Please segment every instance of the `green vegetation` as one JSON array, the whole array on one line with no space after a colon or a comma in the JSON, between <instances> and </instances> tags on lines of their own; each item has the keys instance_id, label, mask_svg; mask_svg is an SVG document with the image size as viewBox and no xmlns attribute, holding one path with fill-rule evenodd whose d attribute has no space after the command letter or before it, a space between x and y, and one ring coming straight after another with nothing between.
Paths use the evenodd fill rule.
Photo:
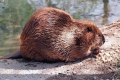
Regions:
<instances>
[{"instance_id":1,"label":"green vegetation","mask_svg":"<svg viewBox=\"0 0 120 80\"><path fill-rule=\"evenodd\" d=\"M5 0L3 3L1 0L1 2L4 6L5 7L1 6L0 17L0 55L3 55L5 53L9 53L13 52L17 49L19 48L19 36L22 31L23 28L25 24L31 15L34 11L30 4L28 4L27 0Z\"/></svg>"}]
</instances>

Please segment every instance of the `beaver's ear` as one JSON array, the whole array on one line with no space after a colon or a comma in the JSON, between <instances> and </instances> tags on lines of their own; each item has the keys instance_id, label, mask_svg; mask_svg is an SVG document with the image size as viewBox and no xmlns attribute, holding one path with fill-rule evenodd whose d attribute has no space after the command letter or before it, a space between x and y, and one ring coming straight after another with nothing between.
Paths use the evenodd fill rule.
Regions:
<instances>
[{"instance_id":1,"label":"beaver's ear","mask_svg":"<svg viewBox=\"0 0 120 80\"><path fill-rule=\"evenodd\" d=\"M92 32L92 29L89 25L86 30L88 31L86 32Z\"/></svg>"}]
</instances>

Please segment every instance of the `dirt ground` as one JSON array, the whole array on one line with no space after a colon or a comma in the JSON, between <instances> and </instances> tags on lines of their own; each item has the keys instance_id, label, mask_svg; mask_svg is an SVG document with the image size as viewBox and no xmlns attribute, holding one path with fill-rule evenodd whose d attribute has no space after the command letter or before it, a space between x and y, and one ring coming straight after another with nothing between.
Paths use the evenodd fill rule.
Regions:
<instances>
[{"instance_id":1,"label":"dirt ground","mask_svg":"<svg viewBox=\"0 0 120 80\"><path fill-rule=\"evenodd\" d=\"M105 36L106 41L104 45L101 47L101 51L100 54L95 57L96 56L91 55L83 59L79 60L75 62L63 63L65 62L50 63L36 62L28 61L21 59L15 59L13 60L9 59L4 60L0 60L0 80L120 80L120 20L117 21L112 23L108 25L101 27L101 29L103 33Z\"/></svg>"}]
</instances>

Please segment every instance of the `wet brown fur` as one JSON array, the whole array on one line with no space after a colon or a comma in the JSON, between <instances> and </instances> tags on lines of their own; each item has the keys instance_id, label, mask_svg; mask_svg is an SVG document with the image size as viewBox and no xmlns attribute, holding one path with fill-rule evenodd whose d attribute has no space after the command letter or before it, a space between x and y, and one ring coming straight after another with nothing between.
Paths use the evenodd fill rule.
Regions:
<instances>
[{"instance_id":1,"label":"wet brown fur","mask_svg":"<svg viewBox=\"0 0 120 80\"><path fill-rule=\"evenodd\" d=\"M53 8L43 8L34 13L26 24L21 35L20 40L21 38L20 52L23 58L25 58L40 61L74 61L78 59L82 58L89 55L90 54L98 54L99 52L99 47L105 42L104 37L101 32L92 22L88 21L82 21L73 19L69 14L61 10Z\"/></svg>"}]
</instances>

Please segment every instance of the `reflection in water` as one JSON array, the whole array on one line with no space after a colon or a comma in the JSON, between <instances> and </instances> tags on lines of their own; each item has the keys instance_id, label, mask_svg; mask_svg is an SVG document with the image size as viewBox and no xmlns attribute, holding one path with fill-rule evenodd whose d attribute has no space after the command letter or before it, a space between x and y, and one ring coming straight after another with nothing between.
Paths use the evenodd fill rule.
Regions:
<instances>
[{"instance_id":1,"label":"reflection in water","mask_svg":"<svg viewBox=\"0 0 120 80\"><path fill-rule=\"evenodd\" d=\"M109 1L107 0L103 0L104 6L104 14L102 19L103 19L102 23L103 25L107 23L108 22L109 12L109 8L110 10L109 5Z\"/></svg>"},{"instance_id":2,"label":"reflection in water","mask_svg":"<svg viewBox=\"0 0 120 80\"><path fill-rule=\"evenodd\" d=\"M52 7L59 8L67 12L75 18L78 19L83 19L87 18L90 19L90 17L88 17L91 12L93 12L97 5L98 4L96 0L89 0L91 1L85 0L36 0L38 1L29 0L30 4L33 5L34 3L34 7L36 11L37 10L43 7Z\"/></svg>"},{"instance_id":3,"label":"reflection in water","mask_svg":"<svg viewBox=\"0 0 120 80\"><path fill-rule=\"evenodd\" d=\"M100 0L0 0L0 55L3 55L7 53L11 53L19 49L19 37L25 24L34 11L35 11L41 8L46 7L52 7L59 8L66 11L67 12L72 16L77 19L86 19L90 20L94 22L98 25L105 24L108 22L108 18L110 18L109 13L109 8L110 2L111 2L112 4L116 2L113 1L112 3L111 0L103 0L104 1ZM119 5L119 1L115 0L118 2ZM103 6L103 2L104 4L104 9ZM116 13L119 14L119 12Z\"/></svg>"},{"instance_id":4,"label":"reflection in water","mask_svg":"<svg viewBox=\"0 0 120 80\"><path fill-rule=\"evenodd\" d=\"M25 23L33 12L33 10L30 4L28 4L27 0L5 0L3 1L4 0L0 1L0 4L4 4L2 5L0 5L0 55L2 55L6 53L10 53L15 51L19 49L19 36Z\"/></svg>"}]
</instances>

